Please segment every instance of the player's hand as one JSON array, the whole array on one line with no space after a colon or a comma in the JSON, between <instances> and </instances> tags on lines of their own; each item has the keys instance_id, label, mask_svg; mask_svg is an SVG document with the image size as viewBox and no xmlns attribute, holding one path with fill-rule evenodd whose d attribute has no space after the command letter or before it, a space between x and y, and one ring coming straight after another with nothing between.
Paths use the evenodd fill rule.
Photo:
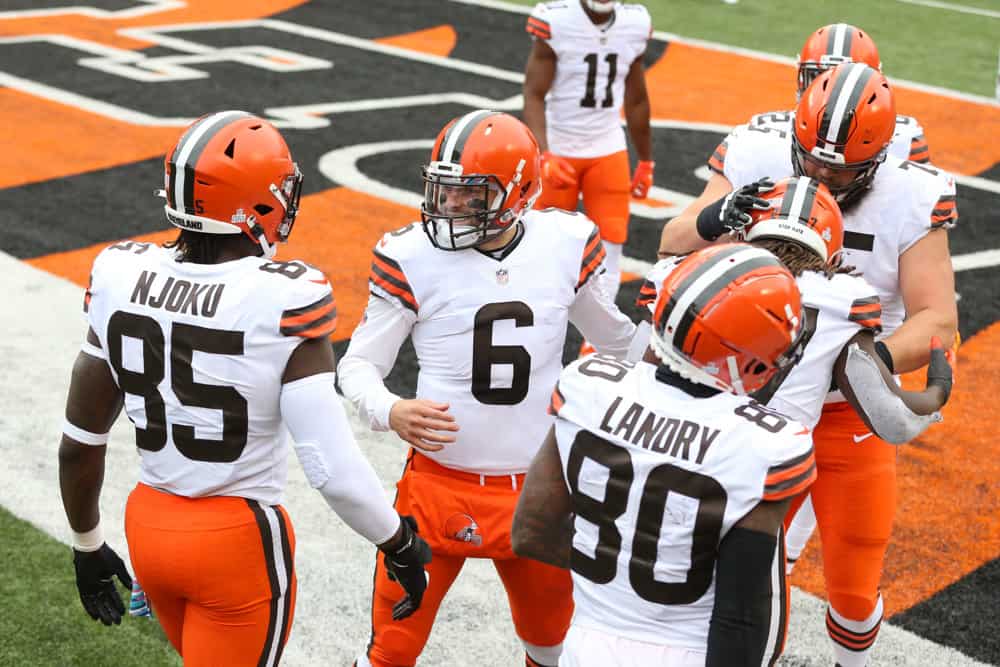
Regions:
<instances>
[{"instance_id":1,"label":"player's hand","mask_svg":"<svg viewBox=\"0 0 1000 667\"><path fill-rule=\"evenodd\" d=\"M423 451L438 451L445 445L455 442L455 436L449 434L460 430L454 418L448 411L449 405L425 399L404 399L394 402L389 415L389 425L404 441Z\"/></svg>"},{"instance_id":2,"label":"player's hand","mask_svg":"<svg viewBox=\"0 0 1000 667\"><path fill-rule=\"evenodd\" d=\"M698 234L707 241L714 241L724 233L740 232L753 221L750 212L754 210L768 210L772 204L758 195L774 188L773 180L764 178L731 192L724 197L708 205L698 214L696 223Z\"/></svg>"},{"instance_id":3,"label":"player's hand","mask_svg":"<svg viewBox=\"0 0 1000 667\"><path fill-rule=\"evenodd\" d=\"M945 405L949 398L952 389L954 376L953 369L949 354L953 355L953 351L945 349L939 337L933 335L930 346L930 360L927 371L927 388L938 387L941 392L940 406Z\"/></svg>"},{"instance_id":4,"label":"player's hand","mask_svg":"<svg viewBox=\"0 0 1000 667\"><path fill-rule=\"evenodd\" d=\"M655 162L651 161L639 161L634 172L631 184L631 193L634 198L639 199L645 199L653 183Z\"/></svg>"},{"instance_id":5,"label":"player's hand","mask_svg":"<svg viewBox=\"0 0 1000 667\"><path fill-rule=\"evenodd\" d=\"M126 589L132 590L132 579L122 560L105 542L98 550L90 552L79 551L73 548L77 588L84 608L93 619L101 621L105 625L120 624L125 611L124 603L114 583L115 576Z\"/></svg>"},{"instance_id":6,"label":"player's hand","mask_svg":"<svg viewBox=\"0 0 1000 667\"><path fill-rule=\"evenodd\" d=\"M429 576L425 571L424 566L431 562L432 556L429 545L417 534L418 526L413 516L401 516L400 530L396 537L379 547L384 552L384 562L389 579L400 584L407 595L393 606L392 620L402 620L418 610L428 584Z\"/></svg>"},{"instance_id":7,"label":"player's hand","mask_svg":"<svg viewBox=\"0 0 1000 667\"><path fill-rule=\"evenodd\" d=\"M550 185L555 189L564 189L575 185L577 181L577 174L575 169L565 158L555 155L546 150L541 157L542 178L544 183Z\"/></svg>"}]
</instances>

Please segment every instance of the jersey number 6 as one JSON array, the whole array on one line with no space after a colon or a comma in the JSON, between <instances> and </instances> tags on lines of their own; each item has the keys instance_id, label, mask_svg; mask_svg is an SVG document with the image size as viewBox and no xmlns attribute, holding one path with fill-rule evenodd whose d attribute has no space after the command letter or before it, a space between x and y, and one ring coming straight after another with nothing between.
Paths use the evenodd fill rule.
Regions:
<instances>
[{"instance_id":1,"label":"jersey number 6","mask_svg":"<svg viewBox=\"0 0 1000 667\"><path fill-rule=\"evenodd\" d=\"M531 369L531 357L523 346L493 345L493 333L494 323L500 320L513 320L515 328L533 326L534 315L527 303L516 301L486 304L477 311L474 320L472 364L472 394L481 403L492 405L514 405L520 403L528 394ZM497 364L510 365L512 370L510 387L492 387L492 367Z\"/></svg>"}]
</instances>

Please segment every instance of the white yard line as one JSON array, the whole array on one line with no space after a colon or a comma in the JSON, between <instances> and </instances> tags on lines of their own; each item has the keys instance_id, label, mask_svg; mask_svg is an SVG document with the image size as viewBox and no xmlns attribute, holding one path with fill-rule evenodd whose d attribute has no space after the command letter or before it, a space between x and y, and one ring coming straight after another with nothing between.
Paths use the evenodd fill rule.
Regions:
<instances>
[{"instance_id":1,"label":"white yard line","mask_svg":"<svg viewBox=\"0 0 1000 667\"><path fill-rule=\"evenodd\" d=\"M993 18L1000 18L1000 11L979 8L971 6L933 0L895 0L902 3L927 7Z\"/></svg>"}]
</instances>

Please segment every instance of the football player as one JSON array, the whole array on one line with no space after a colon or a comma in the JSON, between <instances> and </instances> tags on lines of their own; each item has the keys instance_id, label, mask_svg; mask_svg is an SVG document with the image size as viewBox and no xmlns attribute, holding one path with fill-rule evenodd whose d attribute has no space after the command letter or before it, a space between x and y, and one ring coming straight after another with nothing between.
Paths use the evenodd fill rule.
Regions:
<instances>
[{"instance_id":1,"label":"football player","mask_svg":"<svg viewBox=\"0 0 1000 667\"><path fill-rule=\"evenodd\" d=\"M564 667L639 665L731 667L774 663L782 647L786 598L780 532L789 499L807 489L816 476L810 429L747 396L794 363L803 342L805 316L794 278L770 252L740 243L701 250L684 259L663 283L656 302L650 344L641 363L635 365L601 355L588 356L565 368L552 395L550 409L557 417L530 468L514 519L513 536L515 553L572 570L576 609L560 663Z\"/></svg>"},{"instance_id":2,"label":"football player","mask_svg":"<svg viewBox=\"0 0 1000 667\"><path fill-rule=\"evenodd\" d=\"M892 91L881 73L861 63L846 63L820 74L800 98L791 131L755 128L745 125L734 129L715 155L720 162L701 195L662 230L661 255L681 254L706 245L752 222L751 210L770 208L770 203L759 196L774 181L794 174L813 177L828 187L842 209L845 228L843 262L857 268L879 296L883 331L873 347L888 369L897 374L925 366L931 358L927 343L933 336L949 342L955 339L957 324L954 281L946 231L958 221L954 180L928 166L886 155L896 122ZM840 393L831 394L815 433L816 451L820 482L814 490L813 504L823 536L823 551L842 556L823 560L830 610L828 627L841 667L865 666L882 618L882 603L878 586L895 508L895 448L874 434ZM838 503L833 496L853 498L851 503Z\"/></svg>"},{"instance_id":3,"label":"football player","mask_svg":"<svg viewBox=\"0 0 1000 667\"><path fill-rule=\"evenodd\" d=\"M820 27L807 39L798 57L797 100L816 76L839 64L854 62L864 63L875 69L881 70L881 61L875 43L865 31L849 24L839 23ZM916 119L911 116L897 115L894 134L888 149L889 155L919 163L930 163L930 152L922 127ZM789 132L794 111L778 111L754 115L748 123L749 126ZM721 160L710 161L710 168L714 169Z\"/></svg>"},{"instance_id":4,"label":"football player","mask_svg":"<svg viewBox=\"0 0 1000 667\"><path fill-rule=\"evenodd\" d=\"M477 110L450 121L438 136L424 171L425 197L419 222L387 234L374 246L368 307L339 366L340 386L374 430L393 430L411 447L398 489L396 509L415 516L434 553L422 609L401 623L391 622L392 590L384 565L376 562L372 639L358 666L414 665L425 644L438 608L467 558L491 558L507 592L516 631L525 647L527 665L556 665L573 609L569 573L513 555L510 544L510 523L526 470L551 421L544 410L559 372L568 322L572 321L601 351L626 357L636 326L618 310L600 282L605 253L597 227L579 212L531 209L541 189L539 145L526 125L508 114ZM420 367L415 399L401 399L383 384L406 337L411 337Z\"/></svg>"},{"instance_id":5,"label":"football player","mask_svg":"<svg viewBox=\"0 0 1000 667\"><path fill-rule=\"evenodd\" d=\"M575 211L581 192L585 213L597 223L607 251L605 280L612 298L617 294L620 278L620 260L628 229L630 195L640 199L645 198L653 182L654 166L652 159L649 101L642 58L652 31L651 19L645 6L606 0L568 0L538 3L528 19L526 29L534 41L525 70L523 119L538 139L542 152L543 191L536 203L537 208L555 207ZM622 108L638 161L630 181L626 140L620 120Z\"/></svg>"},{"instance_id":6,"label":"football player","mask_svg":"<svg viewBox=\"0 0 1000 667\"><path fill-rule=\"evenodd\" d=\"M73 369L59 458L60 487L72 534L77 587L86 612L106 625L118 624L125 609L111 577L132 585L123 561L104 540L99 505L108 432L123 407L133 424L141 462L140 480L127 501L125 525L131 561L167 637L188 665L276 665L288 638L295 608L295 539L289 516L281 504L286 478L287 426L308 480L352 529L378 545L395 580L396 615L403 618L419 609L430 552L411 517L400 517L388 502L378 479L356 444L334 386L335 363L328 337L335 329L337 312L331 287L323 273L299 261L273 261L274 249L289 237L298 212L302 178L282 136L269 122L239 110L205 115L187 128L165 158L165 217L182 230L175 241L164 246L128 241L109 246L96 258L84 303L89 329Z\"/></svg>"}]
</instances>

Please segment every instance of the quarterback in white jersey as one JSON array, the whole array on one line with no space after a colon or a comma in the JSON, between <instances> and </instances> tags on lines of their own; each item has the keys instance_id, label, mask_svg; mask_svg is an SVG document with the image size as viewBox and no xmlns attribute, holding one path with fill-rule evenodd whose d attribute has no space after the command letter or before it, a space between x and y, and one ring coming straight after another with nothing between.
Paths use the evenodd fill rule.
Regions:
<instances>
[{"instance_id":1,"label":"quarterback in white jersey","mask_svg":"<svg viewBox=\"0 0 1000 667\"><path fill-rule=\"evenodd\" d=\"M602 278L613 297L619 290L621 246L627 239L630 195L643 199L652 185L654 166L652 159L649 103L642 58L652 31L651 18L644 6L604 0L561 0L538 3L527 20L526 29L534 40L525 71L523 119L538 139L542 152L543 191L535 206L539 208L555 207L575 211L582 193L584 211L598 226L607 251L607 273ZM622 109L639 160L630 183L627 144L621 124Z\"/></svg>"},{"instance_id":2,"label":"quarterback in white jersey","mask_svg":"<svg viewBox=\"0 0 1000 667\"><path fill-rule=\"evenodd\" d=\"M539 148L529 129L512 115L476 110L449 123L439 135L424 173L425 187L422 221L385 235L374 247L368 308L339 366L341 388L375 430L392 429L413 446L399 487L396 509L414 513L434 553L428 592L421 611L401 623L390 623L383 570L376 570L372 641L358 665L413 665L424 646L438 607L466 558L493 558L510 599L515 627L531 665L555 665L572 610L570 581L564 572L514 556L510 549L510 521L524 474L551 421L544 410L559 373L568 322L573 322L603 352L626 356L636 328L617 308L596 279L603 270L604 249L596 227L584 215L556 210L531 210L539 191ZM390 392L383 383L405 338L411 337L419 364L416 399L404 400Z\"/></svg>"},{"instance_id":3,"label":"quarterback in white jersey","mask_svg":"<svg viewBox=\"0 0 1000 667\"><path fill-rule=\"evenodd\" d=\"M125 522L132 564L168 638L187 663L277 665L291 627L295 598L294 533L282 503L287 463L287 425L308 479L346 523L379 547L408 595L398 602L401 616L417 610L426 584L422 567L431 555L409 516L402 521L387 501L374 471L359 451L334 388L334 360L328 337L335 329L337 313L331 286L323 273L300 262L272 262L273 249L288 238L298 210L302 178L280 133L266 121L242 111L204 115L188 128L165 160L167 220L182 229L176 241L162 247L128 240L106 248L95 260L84 304L90 329L73 371L60 452L60 484L73 538L77 584L86 612L106 624L119 623L124 608L110 577L132 586L123 562L104 541L98 509L107 433L123 407L134 427L142 464L139 483L128 499Z\"/></svg>"},{"instance_id":4,"label":"quarterback in white jersey","mask_svg":"<svg viewBox=\"0 0 1000 667\"><path fill-rule=\"evenodd\" d=\"M663 229L660 252L665 255L685 253L743 228L752 221L752 211L771 207L760 195L775 180L796 174L814 177L829 188L844 212L844 264L854 267L879 294L883 332L873 347L887 368L895 373L913 371L931 360L929 342L934 336L949 344L955 339L957 324L953 274L946 232L957 220L955 181L930 166L886 156L896 119L893 95L883 75L864 64L846 63L818 75L798 102L792 132L742 126L733 131L716 153L722 157L721 171L713 174L701 196ZM895 506L895 448L871 432L869 426L839 394L832 394L815 433L819 477L811 496L823 535L824 567L830 604L827 626L842 667L863 667L876 638L882 612L879 582ZM852 498L848 504L836 500L844 497Z\"/></svg>"},{"instance_id":5,"label":"quarterback in white jersey","mask_svg":"<svg viewBox=\"0 0 1000 667\"><path fill-rule=\"evenodd\" d=\"M515 552L572 569L576 610L560 666L656 664L665 666L773 664L783 646L785 599L783 558L777 537L788 499L806 490L816 476L809 429L746 396L794 361L802 339L802 310L794 279L772 254L743 244L705 249L685 258L660 286L649 349L638 365L595 354L564 369L550 401L556 422L531 467L513 525Z\"/></svg>"}]
</instances>

